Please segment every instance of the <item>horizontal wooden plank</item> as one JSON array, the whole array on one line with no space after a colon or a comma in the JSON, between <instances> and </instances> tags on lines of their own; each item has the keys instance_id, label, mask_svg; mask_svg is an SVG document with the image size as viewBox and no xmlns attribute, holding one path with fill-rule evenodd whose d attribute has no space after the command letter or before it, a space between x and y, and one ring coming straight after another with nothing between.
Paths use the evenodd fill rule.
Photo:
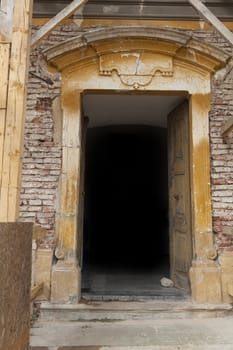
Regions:
<instances>
[{"instance_id":1,"label":"horizontal wooden plank","mask_svg":"<svg viewBox=\"0 0 233 350\"><path fill-rule=\"evenodd\" d=\"M221 131L222 137L226 137L230 134L229 133L233 131L233 117L230 117L225 123L223 126Z\"/></svg>"}]
</instances>

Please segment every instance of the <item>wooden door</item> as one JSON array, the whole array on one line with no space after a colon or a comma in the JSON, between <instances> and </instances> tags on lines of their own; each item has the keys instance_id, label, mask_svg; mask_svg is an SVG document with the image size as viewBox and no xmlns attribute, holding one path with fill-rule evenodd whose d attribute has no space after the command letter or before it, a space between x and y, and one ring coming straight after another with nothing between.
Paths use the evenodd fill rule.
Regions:
<instances>
[{"instance_id":1,"label":"wooden door","mask_svg":"<svg viewBox=\"0 0 233 350\"><path fill-rule=\"evenodd\" d=\"M169 196L169 224L170 246L170 256L171 278L174 282L176 287L181 288L188 291L190 289L189 278L189 270L191 265L192 257L191 206L190 174L189 163L189 106L186 100L168 115L168 146Z\"/></svg>"}]
</instances>

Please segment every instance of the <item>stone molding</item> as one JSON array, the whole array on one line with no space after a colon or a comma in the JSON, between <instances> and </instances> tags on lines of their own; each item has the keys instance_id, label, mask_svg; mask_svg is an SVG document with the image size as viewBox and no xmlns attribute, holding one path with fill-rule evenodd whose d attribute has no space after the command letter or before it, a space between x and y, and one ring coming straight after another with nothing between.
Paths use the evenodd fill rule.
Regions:
<instances>
[{"instance_id":1,"label":"stone molding","mask_svg":"<svg viewBox=\"0 0 233 350\"><path fill-rule=\"evenodd\" d=\"M80 279L79 254L82 244L81 226L79 218L82 213L80 198L82 191L81 171L82 163L82 139L83 135L82 94L88 90L99 91L108 90L129 92L136 89L145 92L165 94L182 94L189 97L189 116L190 148L189 152L191 179L192 207L193 263L190 272L190 279L193 299L198 302L221 303L222 299L221 270L215 260L216 254L213 240L211 206L210 183L210 163L208 114L210 109L210 79L212 74L225 65L229 58L225 52L194 39L189 35L179 33L175 30L147 27L122 26L109 28L93 29L46 51L45 56L50 66L62 72L63 139L62 137L63 159L60 192L60 201L57 220L57 231L60 247L72 258L59 260L58 264L53 266L52 277L52 302L70 302L69 295L76 301L80 299ZM64 282L65 273L70 274L74 280L70 285L60 289ZM207 294L211 288L211 297ZM77 159L75 164L71 159ZM199 276L203 277L201 282Z\"/></svg>"},{"instance_id":2,"label":"stone molding","mask_svg":"<svg viewBox=\"0 0 233 350\"><path fill-rule=\"evenodd\" d=\"M44 54L47 62L57 69L61 71L72 65L82 65L94 59L98 59L102 62L104 57L108 54L113 53L114 47L117 51L122 53L135 51L134 40L136 39L141 40L140 52L147 53L156 55L160 54L193 66L203 71L212 73L225 65L229 58L229 55L215 47L207 45L203 42L193 39L191 35L180 33L174 30L170 30L162 28L158 28L137 26L116 26L114 27L98 28L82 34L63 43L57 45L45 51ZM100 73L103 74L103 70L100 62ZM115 66L111 66L113 71ZM107 71L107 75L110 73Z\"/></svg>"}]
</instances>

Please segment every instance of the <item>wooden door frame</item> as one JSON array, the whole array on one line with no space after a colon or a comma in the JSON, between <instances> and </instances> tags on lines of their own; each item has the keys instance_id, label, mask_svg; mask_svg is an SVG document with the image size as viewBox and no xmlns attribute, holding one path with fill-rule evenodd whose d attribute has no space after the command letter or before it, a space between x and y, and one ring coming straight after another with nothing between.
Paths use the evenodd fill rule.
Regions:
<instances>
[{"instance_id":1,"label":"wooden door frame","mask_svg":"<svg viewBox=\"0 0 233 350\"><path fill-rule=\"evenodd\" d=\"M82 242L77 242L78 232L78 221L79 213L83 211L78 207L80 192L81 116L81 94L91 90L107 93L113 90L132 93L183 94L189 95L190 172L192 212L193 262L190 270L191 290L193 299L198 302L204 302L217 303L221 302L221 291L220 270L215 261L216 253L213 239L210 182L209 121L211 74L226 63L227 57L223 52L205 45L193 39L186 35L171 31L144 27L111 27L87 33L64 44L59 45L46 52L47 60L51 66L62 72L62 105L63 113L62 170L59 195L59 208L57 216L57 233L60 251L63 251L62 258L52 267L52 284L51 299L55 302L77 302L81 295L80 267L77 253Z\"/></svg>"}]
</instances>

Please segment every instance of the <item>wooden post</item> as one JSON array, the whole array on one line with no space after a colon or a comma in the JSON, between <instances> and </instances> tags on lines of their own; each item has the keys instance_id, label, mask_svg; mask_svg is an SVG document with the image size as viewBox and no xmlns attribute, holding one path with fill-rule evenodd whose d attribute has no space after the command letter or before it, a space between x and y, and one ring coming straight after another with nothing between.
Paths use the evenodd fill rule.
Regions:
<instances>
[{"instance_id":1,"label":"wooden post","mask_svg":"<svg viewBox=\"0 0 233 350\"><path fill-rule=\"evenodd\" d=\"M6 98L4 107L4 99L2 99L4 108L1 111L1 115L0 138L0 222L15 222L18 216L20 179L21 169L21 162L25 114L26 95L27 91L26 87L27 83L28 68L30 45L30 25L32 14L32 8L33 0L14 0L12 36L10 47L9 65L7 65L8 71L7 73L8 81L7 93L5 88L3 93ZM6 87L7 82L2 81L2 75L0 75L1 86ZM1 44L1 55L3 50L3 44Z\"/></svg>"},{"instance_id":2,"label":"wooden post","mask_svg":"<svg viewBox=\"0 0 233 350\"><path fill-rule=\"evenodd\" d=\"M11 39L12 31L13 13L13 10L14 0L1 0L0 7L0 35L1 39L5 40L9 40Z\"/></svg>"},{"instance_id":3,"label":"wooden post","mask_svg":"<svg viewBox=\"0 0 233 350\"><path fill-rule=\"evenodd\" d=\"M0 92L1 90L0 99L0 184L1 184L3 165L3 155L4 135L5 131L6 113L7 100L8 78L9 57L10 53L10 43L1 43L0 46Z\"/></svg>"}]
</instances>

